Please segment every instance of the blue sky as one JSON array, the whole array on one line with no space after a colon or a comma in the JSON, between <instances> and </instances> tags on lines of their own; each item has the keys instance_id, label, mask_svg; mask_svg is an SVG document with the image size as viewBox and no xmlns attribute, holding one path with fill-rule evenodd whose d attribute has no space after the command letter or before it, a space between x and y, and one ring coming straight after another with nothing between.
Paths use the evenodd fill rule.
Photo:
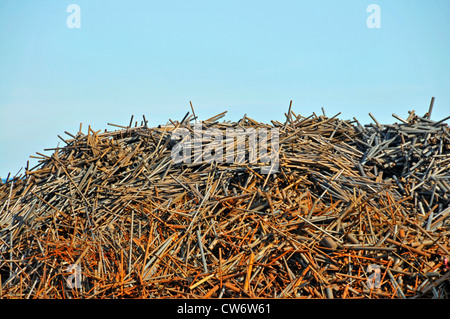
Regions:
<instances>
[{"instance_id":1,"label":"blue sky","mask_svg":"<svg viewBox=\"0 0 450 319\"><path fill-rule=\"evenodd\" d=\"M0 175L3 179L9 172L16 173L35 152L56 146L63 131L76 132L81 122L85 131L90 124L95 130L114 129L106 123L128 124L131 114L138 120L144 114L152 126L163 123L170 119L181 119L190 108L189 101L193 102L196 113L202 119L227 110L227 119L237 120L245 114L259 121L282 120L292 99L294 112L307 116L324 108L329 116L342 111L341 118L348 119L355 117L363 123L370 123L369 111L382 123L395 122L392 112L404 117L412 108L422 115L427 111L431 97L436 96L432 119L440 119L450 114L450 0L412 1L347 0L335 1L228 1L48 0L42 1L0 0ZM79 4L81 11L81 29L71 29L66 26L67 6L72 3ZM379 5L381 12L381 29L371 29L366 26L367 6L372 3Z\"/></svg>"}]
</instances>

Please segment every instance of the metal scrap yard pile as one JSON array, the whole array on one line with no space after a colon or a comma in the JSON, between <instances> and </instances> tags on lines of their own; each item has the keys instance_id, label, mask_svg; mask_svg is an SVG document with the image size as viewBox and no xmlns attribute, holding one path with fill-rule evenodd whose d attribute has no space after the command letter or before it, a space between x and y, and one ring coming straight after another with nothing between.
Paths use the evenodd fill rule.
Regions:
<instances>
[{"instance_id":1,"label":"metal scrap yard pile","mask_svg":"<svg viewBox=\"0 0 450 319\"><path fill-rule=\"evenodd\" d=\"M260 123L246 116L237 122L221 121L225 112L201 122L204 130L211 129L220 132L239 128L245 133L253 129L267 128L267 154L274 154L273 132L277 128L278 168L266 175L260 171L267 164L244 157L240 161L196 161L194 151L190 162L174 162L173 156L178 140L173 138L175 130L182 128L195 136L194 124L200 122L193 114L157 127L147 127L147 119L108 131L82 130L65 138L59 136L65 145L51 150L52 155L38 154L39 165L0 184L0 297L7 298L449 298L450 294L450 194L450 131L445 119L438 121L431 120L433 98L429 110L423 117L412 111L404 118L394 114L395 124L380 124L372 115L373 123L362 126L356 119L348 120L314 114L306 118L294 113L290 106L283 122ZM234 148L238 141L222 139L224 148ZM207 149L208 143L204 142L202 152Z\"/></svg>"}]
</instances>

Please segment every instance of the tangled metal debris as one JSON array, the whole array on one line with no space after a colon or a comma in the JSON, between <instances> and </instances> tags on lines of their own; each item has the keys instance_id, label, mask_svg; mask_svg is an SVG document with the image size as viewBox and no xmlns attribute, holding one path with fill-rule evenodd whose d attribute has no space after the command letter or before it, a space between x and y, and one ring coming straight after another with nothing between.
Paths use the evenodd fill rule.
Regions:
<instances>
[{"instance_id":1,"label":"tangled metal debris","mask_svg":"<svg viewBox=\"0 0 450 319\"><path fill-rule=\"evenodd\" d=\"M191 131L196 117L188 113L182 121L171 121L166 125L150 128L144 116L140 126L131 119L129 126L114 125L118 130L79 132L68 139L59 136L66 146L54 148L51 156L38 153L39 165L0 184L0 296L4 298L433 298L448 298L450 293L449 249L450 205L450 132L446 120L434 121L430 119L434 98L428 111L422 118L413 111L405 118L392 114L399 121L390 125L381 124L371 115L374 123L362 126L356 119L346 120L314 114L305 118L288 109L285 122L260 123L246 116L237 122L220 121L225 112L201 122L204 127L224 131L231 128L277 128L279 132L279 168L274 174L260 174L261 163L250 163L247 159L239 163L211 162L173 163L171 156L175 141L170 137L176 128L185 128Z\"/></svg>"}]
</instances>

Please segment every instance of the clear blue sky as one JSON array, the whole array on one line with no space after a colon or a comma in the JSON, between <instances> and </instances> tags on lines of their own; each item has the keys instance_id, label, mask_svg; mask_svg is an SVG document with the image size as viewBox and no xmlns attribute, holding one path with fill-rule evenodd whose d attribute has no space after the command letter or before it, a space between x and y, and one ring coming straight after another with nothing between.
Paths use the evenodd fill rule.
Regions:
<instances>
[{"instance_id":1,"label":"clear blue sky","mask_svg":"<svg viewBox=\"0 0 450 319\"><path fill-rule=\"evenodd\" d=\"M369 111L382 123L396 122L391 113L405 116L412 108L422 115L427 111L431 96L437 97L432 119L440 119L450 114L450 0L410 1L353 0L329 1L229 1L47 0L43 1L0 0L0 175L3 179L9 172L16 173L36 151L56 146L63 131L76 132L81 122L85 131L90 124L95 130L114 129L106 123L128 124L132 114L140 121L143 113L152 125L164 123L169 119L181 119L189 109L190 99L199 118L207 118L225 110L229 113L227 119L236 120L245 114L260 121L283 120L291 99L294 112L307 116L324 108L329 116L342 111L341 118L349 119L354 116L364 123L370 122ZM81 7L81 29L68 29L66 7L73 2ZM381 29L368 29L366 7L373 2L381 7Z\"/></svg>"}]
</instances>

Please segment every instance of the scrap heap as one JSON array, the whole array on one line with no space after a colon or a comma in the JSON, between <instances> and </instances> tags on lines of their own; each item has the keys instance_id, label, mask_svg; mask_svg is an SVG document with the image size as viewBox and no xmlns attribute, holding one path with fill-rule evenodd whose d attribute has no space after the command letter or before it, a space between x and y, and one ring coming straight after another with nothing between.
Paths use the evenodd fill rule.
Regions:
<instances>
[{"instance_id":1,"label":"scrap heap","mask_svg":"<svg viewBox=\"0 0 450 319\"><path fill-rule=\"evenodd\" d=\"M66 132L70 139L59 137L66 145L54 149L51 156L38 153L39 165L0 184L0 297L7 298L334 298L448 298L450 294L449 250L450 206L450 132L446 120L434 121L430 119L434 97L429 112L422 117L411 111L406 119L393 115L399 122L383 126L373 117L374 123L362 126L356 119L346 120L314 114L308 117L297 115L289 108L285 122L260 123L246 116L237 122L220 121L225 112L202 122L204 128L214 128L223 132L231 128L277 128L279 132L279 167L275 174L260 174L261 163L250 163L247 158L243 163L174 163L171 156L174 145L172 134L176 128L187 128L190 133L197 119L188 113L182 121L171 121L166 125L150 128L146 120L110 131L94 131L89 127L87 134Z\"/></svg>"}]
</instances>

